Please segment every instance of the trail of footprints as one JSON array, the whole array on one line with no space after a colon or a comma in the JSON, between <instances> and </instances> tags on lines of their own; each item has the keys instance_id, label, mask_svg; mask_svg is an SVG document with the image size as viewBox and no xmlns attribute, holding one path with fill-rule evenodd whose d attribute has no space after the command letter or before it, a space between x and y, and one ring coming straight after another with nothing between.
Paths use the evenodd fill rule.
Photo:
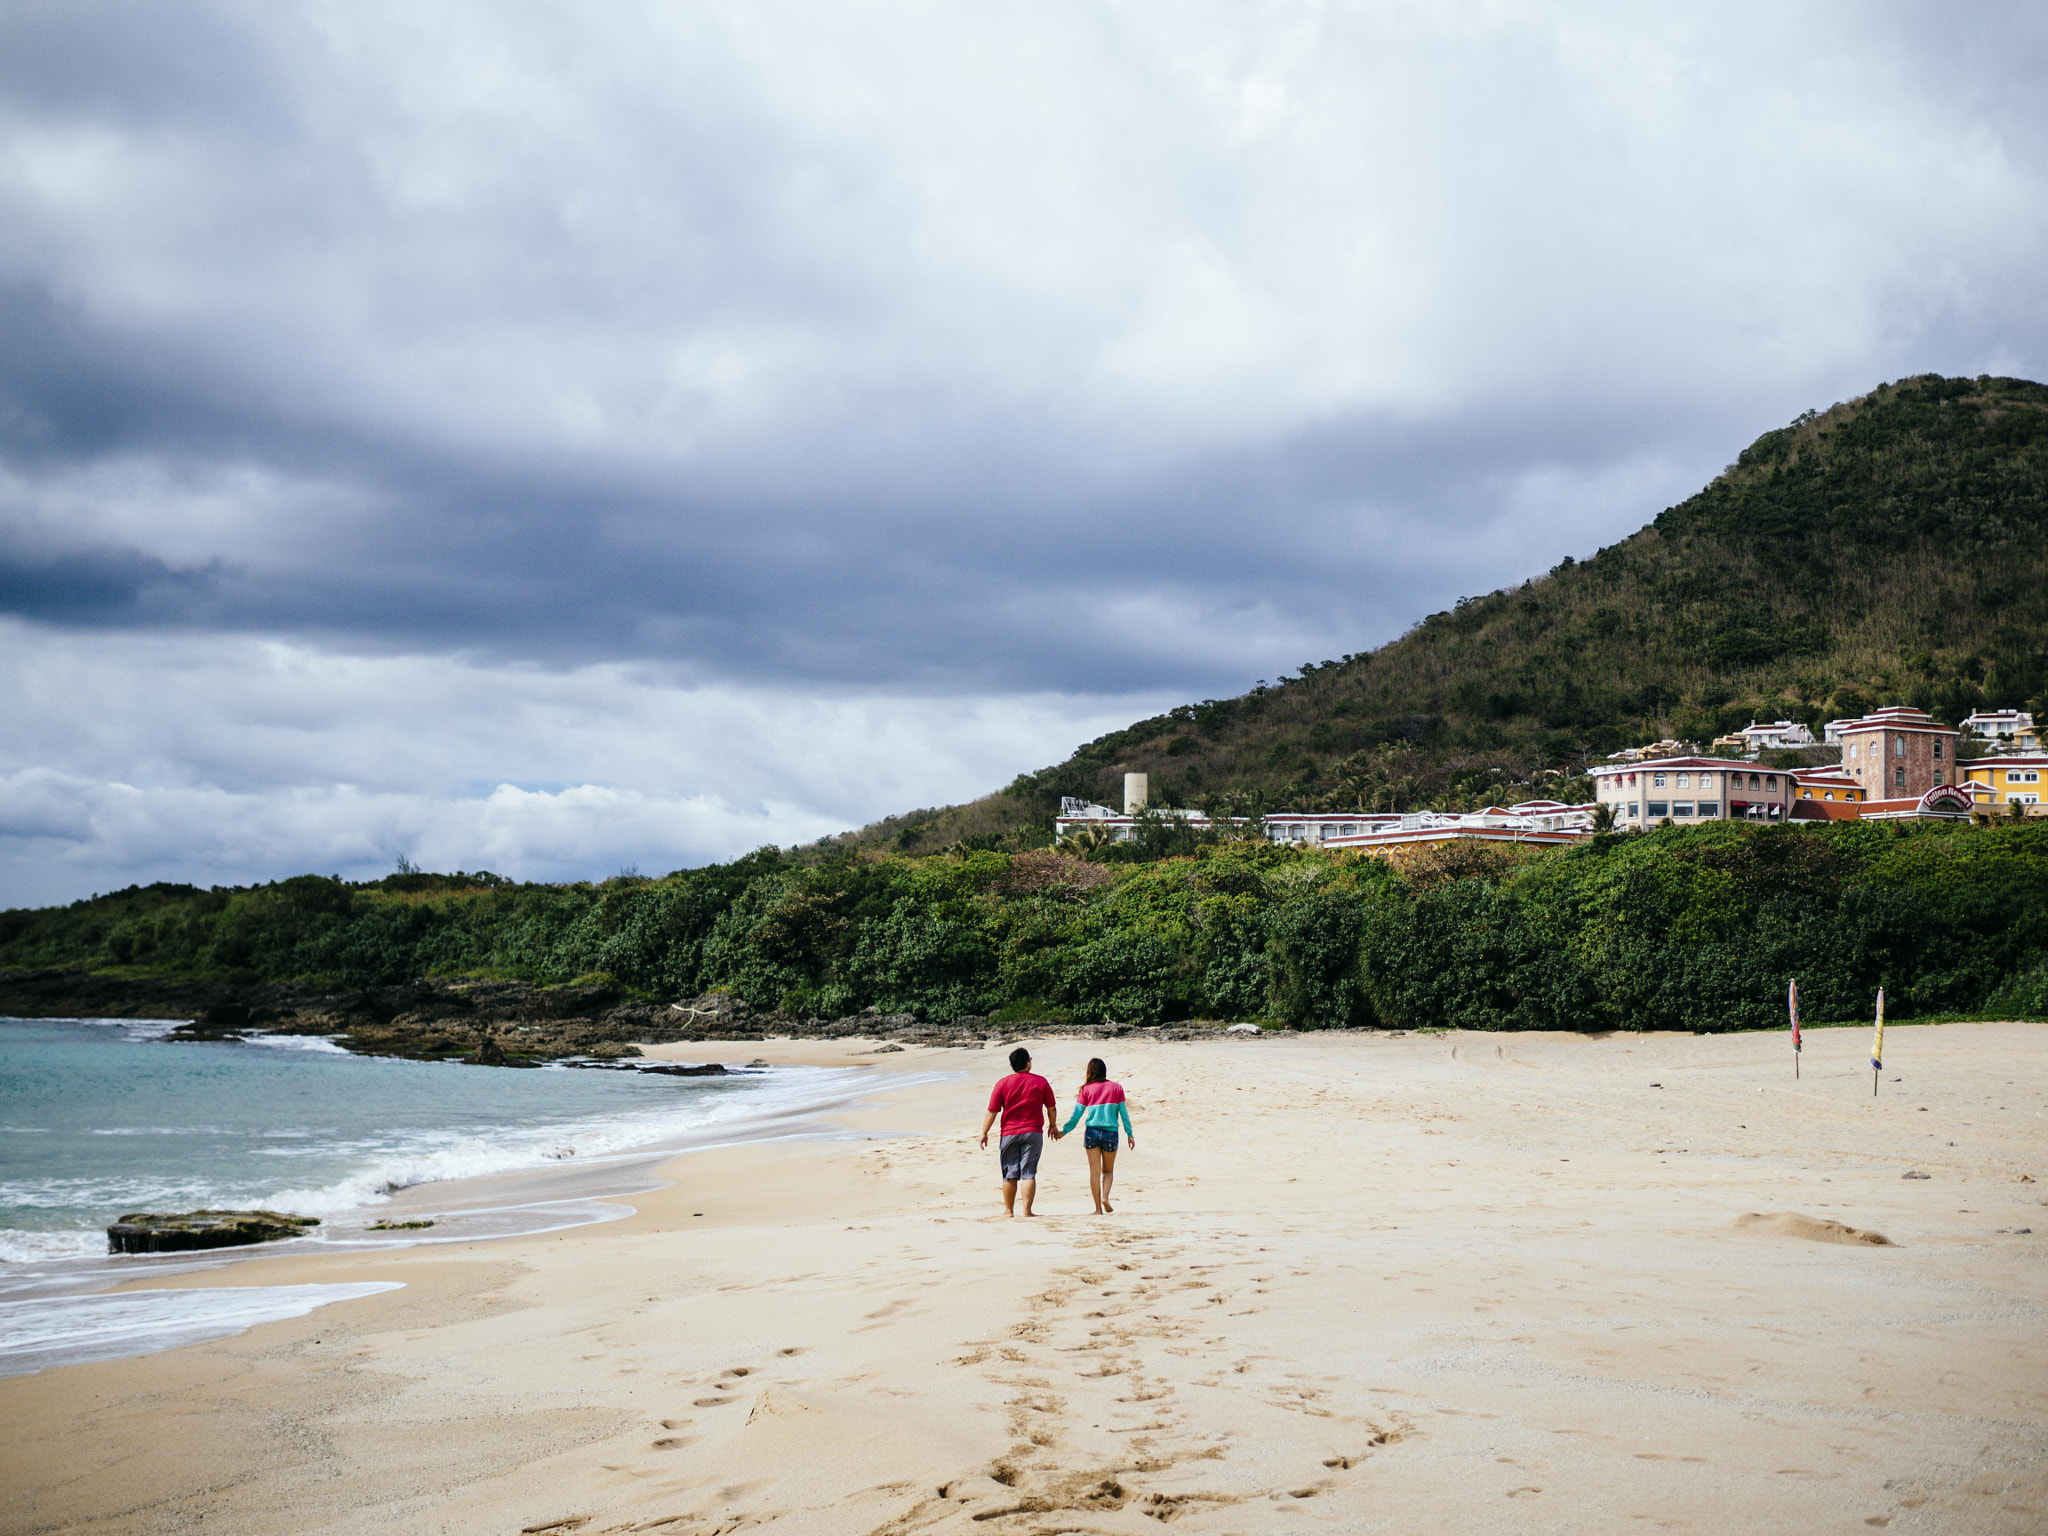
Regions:
<instances>
[{"instance_id":1,"label":"trail of footprints","mask_svg":"<svg viewBox=\"0 0 2048 1536\"><path fill-rule=\"evenodd\" d=\"M1339 1486L1378 1449L1402 1439L1406 1422L1378 1423L1330 1407L1328 1388L1336 1378L1280 1369L1284 1361L1232 1347L1230 1318L1256 1311L1270 1275L1257 1272L1257 1261L1185 1263L1182 1240L1125 1227L1085 1235L1081 1262L1059 1271L1003 1335L974 1343L947 1364L979 1373L1003 1390L1009 1446L993 1463L950 1479L868 1536L944 1536L948 1532L1067 1532L1092 1528L1045 1520L1129 1510L1165 1525L1224 1506L1313 1499ZM1298 1439L1300 1480L1260 1487L1232 1460L1233 1430L1201 1430L1196 1421L1228 1423L1244 1414L1191 1414L1179 1400L1186 1390L1248 1394L1256 1405L1303 1417ZM667 1536L725 1536L775 1521L773 1511L740 1511L715 1494L713 1507L585 1529L591 1518L575 1515L524 1528L523 1536L573 1532L591 1536L647 1531ZM780 1373L766 1364L728 1366L701 1381L690 1408L707 1413L752 1400ZM651 1451L677 1451L697 1443L694 1417L663 1418ZM1184 1388L1146 1368L1147 1353L1196 1362ZM805 1352L790 1346L776 1351L777 1361Z\"/></svg>"},{"instance_id":2,"label":"trail of footprints","mask_svg":"<svg viewBox=\"0 0 2048 1536\"><path fill-rule=\"evenodd\" d=\"M1405 1425L1379 1426L1325 1405L1330 1378L1267 1370L1268 1359L1233 1349L1227 1319L1259 1308L1232 1306L1265 1294L1266 1275L1251 1275L1249 1297L1221 1263L1182 1263L1186 1249L1175 1239L1127 1228L1087 1236L1084 1262L1060 1271L1004 1336L982 1342L950 1363L979 1371L1011 1393L1005 1405L1011 1446L994 1464L953 1480L870 1536L927 1536L948 1531L1079 1531L1090 1527L1046 1523L1045 1517L1133 1510L1165 1525L1220 1505L1312 1499L1338 1485L1378 1448L1400 1439ZM1264 1406L1326 1422L1303 1426L1299 1442L1304 1476L1283 1487L1256 1487L1229 1467L1233 1435L1227 1430L1204 1433L1179 1400L1183 1389L1144 1365L1149 1351L1200 1363L1192 1386L1208 1391L1249 1392ZM1309 1450L1325 1441L1342 1446L1338 1452Z\"/></svg>"}]
</instances>

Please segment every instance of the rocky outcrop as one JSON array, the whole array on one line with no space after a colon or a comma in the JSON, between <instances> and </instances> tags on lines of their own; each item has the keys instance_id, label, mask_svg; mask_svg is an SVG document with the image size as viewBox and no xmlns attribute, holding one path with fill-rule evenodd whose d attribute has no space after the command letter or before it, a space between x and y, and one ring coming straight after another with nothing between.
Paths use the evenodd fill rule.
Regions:
<instances>
[{"instance_id":1,"label":"rocky outcrop","mask_svg":"<svg viewBox=\"0 0 2048 1536\"><path fill-rule=\"evenodd\" d=\"M262 1210L228 1211L210 1209L178 1214L132 1213L106 1228L110 1254L168 1253L248 1245L300 1236L320 1224L318 1219Z\"/></svg>"},{"instance_id":2,"label":"rocky outcrop","mask_svg":"<svg viewBox=\"0 0 2048 1536\"><path fill-rule=\"evenodd\" d=\"M883 1038L909 1044L978 1046L1027 1038L1110 1038L1138 1032L1149 1038L1209 1037L1217 1032L1208 1027L1095 1025L1013 1020L1000 1026L978 1015L933 1022L910 1014L873 1011L827 1020L757 1010L727 993L711 993L667 1003L626 998L609 985L538 987L526 982L460 977L423 979L394 986L330 993L281 985L108 977L80 971L0 970L0 1014L33 1017L183 1018L188 1021L166 1037L173 1041L233 1040L266 1033L326 1036L359 1053L514 1067L563 1060L624 1064L639 1044L758 1041L769 1036L811 1039Z\"/></svg>"}]
</instances>

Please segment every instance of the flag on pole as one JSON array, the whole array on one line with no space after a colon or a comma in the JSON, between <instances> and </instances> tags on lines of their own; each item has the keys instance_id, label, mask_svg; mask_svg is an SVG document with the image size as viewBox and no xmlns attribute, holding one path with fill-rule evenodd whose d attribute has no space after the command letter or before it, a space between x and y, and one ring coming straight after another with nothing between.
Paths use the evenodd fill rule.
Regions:
<instances>
[{"instance_id":1,"label":"flag on pole","mask_svg":"<svg viewBox=\"0 0 2048 1536\"><path fill-rule=\"evenodd\" d=\"M1796 977L1789 984L1788 1004L1792 1042L1795 1052L1795 1076L1799 1075L1800 1054L1802 1047L1798 994Z\"/></svg>"},{"instance_id":2,"label":"flag on pole","mask_svg":"<svg viewBox=\"0 0 2048 1536\"><path fill-rule=\"evenodd\" d=\"M1877 991L1875 1027L1871 1052L1871 1062L1873 1069L1873 1096L1877 1094L1878 1076L1882 1069L1882 1052L1884 1021L1884 993L1882 987Z\"/></svg>"}]
</instances>

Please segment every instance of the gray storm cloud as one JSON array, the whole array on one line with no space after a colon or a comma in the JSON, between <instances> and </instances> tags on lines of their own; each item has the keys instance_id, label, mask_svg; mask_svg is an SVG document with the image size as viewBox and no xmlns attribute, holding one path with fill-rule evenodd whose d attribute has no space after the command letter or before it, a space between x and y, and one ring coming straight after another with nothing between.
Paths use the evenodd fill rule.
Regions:
<instances>
[{"instance_id":1,"label":"gray storm cloud","mask_svg":"<svg viewBox=\"0 0 2048 1536\"><path fill-rule=\"evenodd\" d=\"M289 796L376 777L308 752L256 772L238 745L273 735L250 646L392 662L495 696L537 673L584 678L611 728L681 694L869 710L840 740L849 788L823 788L772 748L795 714L732 724L731 755L759 776L628 774L612 754L556 764L548 783L715 805L664 844L681 863L983 789L1066 750L1125 705L1204 695L1389 638L1422 612L1608 543L1694 488L1761 429L1913 371L2042 373L2045 26L2028 6L1454 7L1421 4L969 7L115 4L16 2L0 14L0 592L16 666L90 654L100 695L134 675L207 704L224 751L167 756L140 739L80 752L75 713L17 710L0 759L35 825L83 826L54 889L139 868L254 869L318 860L328 824ZM238 862L194 837L119 854L113 786L270 797L264 852ZM476 721L463 747L376 792L457 807L527 781L521 725ZM535 832L535 873L611 853ZM360 729L406 763L403 698ZM919 722L886 760L870 746L884 717ZM512 829L464 834L514 864L526 846ZM56 856L16 836L17 870Z\"/></svg>"}]
</instances>

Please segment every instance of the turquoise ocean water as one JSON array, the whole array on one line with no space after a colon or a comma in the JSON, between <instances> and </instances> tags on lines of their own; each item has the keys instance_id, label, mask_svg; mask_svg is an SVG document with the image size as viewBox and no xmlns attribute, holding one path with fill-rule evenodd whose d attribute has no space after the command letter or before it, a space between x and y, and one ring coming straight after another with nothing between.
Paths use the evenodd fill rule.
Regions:
<instances>
[{"instance_id":1,"label":"turquoise ocean water","mask_svg":"<svg viewBox=\"0 0 2048 1536\"><path fill-rule=\"evenodd\" d=\"M214 1292L234 1325L194 1332L192 1292L127 1293L162 1298L136 1305L179 1309L180 1328L150 1344L109 1343L117 1313L124 1338L152 1336L132 1306L80 1293L194 1261L188 1257L106 1257L105 1225L128 1211L262 1206L324 1219L313 1245L391 1241L365 1229L399 1192L452 1181L488 1181L469 1189L516 1189L523 1220L491 1229L506 1232L625 1211L547 1200L547 1177L583 1176L582 1193L602 1192L591 1172L608 1166L647 1168L651 1151L822 1130L806 1114L857 1097L870 1074L852 1069L739 1070L723 1078L677 1078L619 1070L499 1069L354 1056L324 1041L169 1042L169 1021L0 1019L0 1373L220 1335L246 1325L255 1300L249 1291ZM429 1235L484 1235L473 1206ZM308 1304L303 1294L277 1299L280 1317Z\"/></svg>"}]
</instances>

